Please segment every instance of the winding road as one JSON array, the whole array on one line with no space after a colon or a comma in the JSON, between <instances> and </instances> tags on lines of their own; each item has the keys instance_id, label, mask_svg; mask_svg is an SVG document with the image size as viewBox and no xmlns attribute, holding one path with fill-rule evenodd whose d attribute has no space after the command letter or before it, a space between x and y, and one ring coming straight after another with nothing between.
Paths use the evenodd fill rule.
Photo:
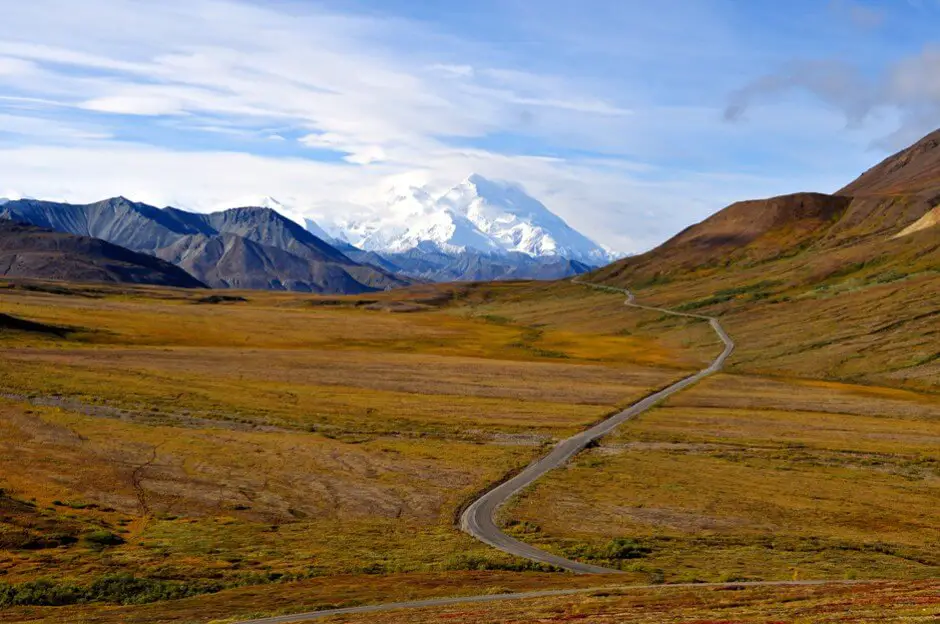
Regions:
<instances>
[{"instance_id":1,"label":"winding road","mask_svg":"<svg viewBox=\"0 0 940 624\"><path fill-rule=\"evenodd\" d=\"M648 396L624 410L608 418L591 428L558 443L549 454L531 464L517 475L489 490L469 505L460 517L460 529L481 541L507 553L581 574L618 574L622 571L574 561L546 552L506 535L496 525L495 514L510 498L550 471L563 465L592 442L606 435L623 423L648 410L662 401L721 369L736 346L716 318L637 304L632 293L628 290L587 283L574 279L574 283L604 291L625 294L625 306L659 312L664 314L708 321L724 345L724 349L708 367ZM328 616L362 614L404 609L521 599L583 594L611 588L607 587L595 587L474 596L438 598L335 609L241 621L237 624L283 624L313 620ZM667 587L744 587L748 586L813 585L826 584L832 581L769 581L771 582L673 585ZM663 589L664 585L626 586L615 588L620 590Z\"/></svg>"},{"instance_id":2,"label":"winding road","mask_svg":"<svg viewBox=\"0 0 940 624\"><path fill-rule=\"evenodd\" d=\"M586 574L602 574L619 573L619 570L578 562L546 552L503 533L496 524L495 516L499 508L513 496L550 471L563 465L592 442L606 435L623 423L646 411L671 396L721 369L736 346L715 317L684 313L637 304L631 291L572 280L575 283L600 290L625 294L627 298L625 305L636 308L655 311L670 315L693 318L708 321L724 345L723 351L708 367L665 388L647 397L589 429L558 443L549 454L534 462L517 475L489 490L465 509L460 519L461 529L479 540L504 552L534 561L552 565L572 572Z\"/></svg>"}]
</instances>

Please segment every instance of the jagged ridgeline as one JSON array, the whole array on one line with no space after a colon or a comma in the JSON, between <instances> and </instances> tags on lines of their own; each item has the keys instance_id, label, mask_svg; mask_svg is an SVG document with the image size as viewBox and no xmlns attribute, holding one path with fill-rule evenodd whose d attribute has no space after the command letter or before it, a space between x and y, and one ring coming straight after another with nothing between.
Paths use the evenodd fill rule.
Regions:
<instances>
[{"instance_id":1,"label":"jagged ridgeline","mask_svg":"<svg viewBox=\"0 0 940 624\"><path fill-rule=\"evenodd\" d=\"M10 220L28 223L51 230L100 239L136 252L157 257L182 269L199 281L215 288L267 289L330 293L357 293L407 285L409 281L377 267L358 263L272 209L255 207L239 208L208 214L191 213L173 208L158 208L119 197L86 205L78 205L31 200L10 201L0 207L0 216Z\"/></svg>"},{"instance_id":2,"label":"jagged ridgeline","mask_svg":"<svg viewBox=\"0 0 940 624\"><path fill-rule=\"evenodd\" d=\"M250 202L250 206L206 214L194 213L170 207L159 208L120 197L85 205L29 200L10 201L0 205L0 216L60 232L96 238L171 262L211 287L290 290L329 293L357 293L409 285L415 281L482 281L512 279L559 279L580 274L609 262L615 255L577 231L518 186L473 175L442 195L434 196L418 186L390 190L387 203L368 217L351 218L337 213L329 222L317 223L270 197Z\"/></svg>"}]
</instances>

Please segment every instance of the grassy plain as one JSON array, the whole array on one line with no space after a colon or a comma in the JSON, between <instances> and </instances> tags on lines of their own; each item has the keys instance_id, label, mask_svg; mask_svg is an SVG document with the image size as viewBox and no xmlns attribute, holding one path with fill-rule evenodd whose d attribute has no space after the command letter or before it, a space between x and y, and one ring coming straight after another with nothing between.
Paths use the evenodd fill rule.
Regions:
<instances>
[{"instance_id":1,"label":"grassy plain","mask_svg":"<svg viewBox=\"0 0 940 624\"><path fill-rule=\"evenodd\" d=\"M425 583L423 574L483 570L473 581L485 590L491 576L532 566L484 547L455 529L453 520L461 504L490 483L525 465L553 441L571 434L698 366L707 349L626 333L619 299L603 299L610 312L603 328L591 328L585 304L564 314L564 296L539 308L528 293L499 304L503 293L544 286L431 288L379 299L319 297L270 293L225 293L232 300L206 303L206 293L140 288L17 284L2 291L0 349L0 598L5 604L140 603L216 592L227 588L265 585L273 609L279 588L290 581L360 575L366 585L382 575L396 574L395 588ZM561 576L557 583L580 582Z\"/></svg>"},{"instance_id":2,"label":"grassy plain","mask_svg":"<svg viewBox=\"0 0 940 624\"><path fill-rule=\"evenodd\" d=\"M471 495L545 451L545 447L709 361L720 348L707 324L624 308L622 297L567 284L434 285L370 296L335 298L260 292L223 293L237 299L209 305L204 292L22 284L1 292L0 313L39 324L31 329L0 329L0 585L9 596L0 621L148 622L193 621L429 596L605 584L603 579L544 572L486 547L455 531L454 516ZM714 303L739 345L732 374L715 377L646 414L535 486L503 518L510 532L551 550L625 569L617 583L806 578L935 578L940 570L939 468L940 416L932 386L922 378L891 377L906 389L828 381L842 370L793 351L807 378L781 377L772 341L785 341L769 327ZM703 590L631 596L596 596L375 616L375 621L433 621L439 614L458 621L614 620L628 610L638 623L668 612L677 621L768 621L769 614L822 613L845 598L865 621L877 608L845 590L799 588L725 593ZM884 585L876 599L920 601L935 585ZM875 357L862 376L869 384L883 363ZM810 323L803 342L830 330ZM769 358L760 358L751 341L763 344Z\"/></svg>"},{"instance_id":3,"label":"grassy plain","mask_svg":"<svg viewBox=\"0 0 940 624\"><path fill-rule=\"evenodd\" d=\"M616 579L580 576L567 578L568 587L610 587L570 596L447 606L364 615L324 617L323 622L419 624L445 621L470 624L489 623L571 622L657 624L762 624L782 622L800 624L873 623L934 624L940 616L940 583L934 580L851 585L767 587L664 587L655 589L636 589L616 585ZM51 609L42 607L24 608L0 614L0 622L13 622L24 615L37 624L54 624L63 616L83 624L164 624L186 622L225 624L233 611L250 615L254 606L271 602L271 593L277 593L281 613L299 613L332 606L463 595L471 588L497 593L535 587L543 589L557 586L559 577L526 573L490 573L486 575L476 572L410 578L405 590L396 577L377 577L366 587L359 577L334 578L327 586L322 579L264 587L250 587L228 590L210 596L132 607Z\"/></svg>"},{"instance_id":4,"label":"grassy plain","mask_svg":"<svg viewBox=\"0 0 940 624\"><path fill-rule=\"evenodd\" d=\"M808 240L787 249L774 234L761 242L765 255L755 258L726 256L715 252L708 262L662 274L651 274L664 265L660 252L648 253L645 267L637 272L630 268L632 259L607 267L589 277L599 282L631 288L641 301L655 305L718 316L739 345L729 369L744 373L785 374L877 385L901 386L936 394L940 388L940 329L937 293L940 288L940 240L935 227L904 238L890 238L884 229L869 231L878 221L863 220L857 231L840 232L841 243Z\"/></svg>"},{"instance_id":5,"label":"grassy plain","mask_svg":"<svg viewBox=\"0 0 940 624\"><path fill-rule=\"evenodd\" d=\"M460 624L554 622L588 622L595 624L763 624L771 623L804 624L886 623L934 624L940 616L940 584L934 581L915 583L890 583L871 586L847 586L715 589L697 588L664 588L660 590L602 590L585 595L483 604L460 605L408 612L399 611L366 616L328 618L323 622L368 622L374 624L416 624L447 621Z\"/></svg>"},{"instance_id":6,"label":"grassy plain","mask_svg":"<svg viewBox=\"0 0 940 624\"><path fill-rule=\"evenodd\" d=\"M708 379L622 427L598 446L579 456L570 466L547 476L506 512L506 520L529 541L581 559L599 561L648 574L651 580L694 581L885 578L936 578L940 573L940 426L940 406L933 396L902 390L817 381L722 374ZM610 545L618 541L633 545L622 558L609 559Z\"/></svg>"}]
</instances>

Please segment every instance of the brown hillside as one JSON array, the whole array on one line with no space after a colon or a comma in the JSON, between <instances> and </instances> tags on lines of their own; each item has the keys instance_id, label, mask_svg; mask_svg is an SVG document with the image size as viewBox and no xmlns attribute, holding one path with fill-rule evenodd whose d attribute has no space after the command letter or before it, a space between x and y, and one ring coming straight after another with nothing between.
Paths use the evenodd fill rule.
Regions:
<instances>
[{"instance_id":1,"label":"brown hillside","mask_svg":"<svg viewBox=\"0 0 940 624\"><path fill-rule=\"evenodd\" d=\"M842 249L860 245L883 244L922 219L940 203L940 129L910 147L888 158L833 195L802 193L760 200L743 201L731 205L700 223L688 228L659 247L642 255L624 259L594 273L597 279L635 286L698 275L710 269L752 265L809 252L820 254L824 250ZM891 248L866 250L864 254L892 253Z\"/></svg>"},{"instance_id":2,"label":"brown hillside","mask_svg":"<svg viewBox=\"0 0 940 624\"><path fill-rule=\"evenodd\" d=\"M891 156L867 171L854 181L836 193L852 196L873 195L890 195L932 192L940 194L940 130L936 130L913 145Z\"/></svg>"},{"instance_id":3,"label":"brown hillside","mask_svg":"<svg viewBox=\"0 0 940 624\"><path fill-rule=\"evenodd\" d=\"M937 206L916 222L906 228L899 233L896 238L927 230L930 228L935 228L940 225L940 206Z\"/></svg>"},{"instance_id":4,"label":"brown hillside","mask_svg":"<svg viewBox=\"0 0 940 624\"><path fill-rule=\"evenodd\" d=\"M647 253L620 261L589 274L588 279L632 289L646 302L722 316L723 322L740 341L732 366L745 369L936 388L940 385L940 346L937 324L940 312L940 232L936 218L940 196L940 135L939 131L876 166L835 195L799 194L733 204Z\"/></svg>"},{"instance_id":5,"label":"brown hillside","mask_svg":"<svg viewBox=\"0 0 940 624\"><path fill-rule=\"evenodd\" d=\"M628 258L598 271L597 275L603 279L613 279L629 275L643 281L653 281L697 268L717 268L741 261L748 263L765 261L821 237L844 214L850 203L850 198L814 193L799 193L762 200L752 200L735 203L697 225L688 228L655 250L639 256Z\"/></svg>"}]
</instances>

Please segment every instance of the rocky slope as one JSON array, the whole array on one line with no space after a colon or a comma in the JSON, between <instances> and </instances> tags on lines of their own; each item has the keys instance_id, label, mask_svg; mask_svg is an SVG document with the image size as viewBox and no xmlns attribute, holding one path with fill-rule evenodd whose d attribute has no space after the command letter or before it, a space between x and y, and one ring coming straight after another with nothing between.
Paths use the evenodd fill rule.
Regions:
<instances>
[{"instance_id":1,"label":"rocky slope","mask_svg":"<svg viewBox=\"0 0 940 624\"><path fill-rule=\"evenodd\" d=\"M902 257L934 255L940 236L932 216L940 203L940 130L910 147L886 159L834 194L802 193L732 204L704 221L690 227L652 251L616 262L593 273L594 278L624 285L696 278L718 268L740 270L799 257L803 268L850 262L872 262L877 256L883 263L896 264ZM901 245L894 242L902 232L912 237L909 244ZM819 271L807 271L804 276L810 281Z\"/></svg>"},{"instance_id":2,"label":"rocky slope","mask_svg":"<svg viewBox=\"0 0 940 624\"><path fill-rule=\"evenodd\" d=\"M80 282L110 282L144 284L193 288L206 287L203 283L173 264L150 255L134 252L98 239L67 234L7 220L0 220L0 276L7 278L47 279Z\"/></svg>"},{"instance_id":3,"label":"rocky slope","mask_svg":"<svg viewBox=\"0 0 940 624\"><path fill-rule=\"evenodd\" d=\"M12 201L0 206L0 217L26 222L62 232L99 238L135 251L146 253L165 259L185 269L212 287L266 288L329 293L356 293L404 285L408 282L376 267L359 264L289 219L269 208L251 207L239 208L208 214L191 213L173 208L161 209L119 197L87 205L77 205L29 200Z\"/></svg>"}]
</instances>

